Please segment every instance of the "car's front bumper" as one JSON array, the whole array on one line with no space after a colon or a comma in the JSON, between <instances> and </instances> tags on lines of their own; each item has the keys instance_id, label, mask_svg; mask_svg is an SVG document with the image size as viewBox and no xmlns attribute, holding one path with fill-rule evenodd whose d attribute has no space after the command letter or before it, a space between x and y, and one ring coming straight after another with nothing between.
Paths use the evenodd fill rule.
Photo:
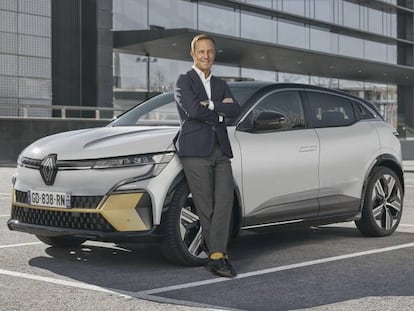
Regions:
<instances>
[{"instance_id":1,"label":"car's front bumper","mask_svg":"<svg viewBox=\"0 0 414 311\"><path fill-rule=\"evenodd\" d=\"M107 241L115 242L147 239L152 240L161 237L159 226L153 226L151 197L145 192L117 193L100 197L73 197L71 208L57 208L29 205L26 192L17 190L13 190L11 218L8 222L9 230L16 230L43 236L71 236L82 237L90 240Z\"/></svg>"},{"instance_id":2,"label":"car's front bumper","mask_svg":"<svg viewBox=\"0 0 414 311\"><path fill-rule=\"evenodd\" d=\"M29 233L41 236L67 236L83 238L88 240L92 240L106 242L145 242L152 243L152 242L159 243L163 235L159 226L154 226L151 230L138 232L137 231L127 232L107 232L87 230L83 230L62 228L52 227L22 223L14 219L10 219L7 224L9 229L11 230Z\"/></svg>"}]
</instances>

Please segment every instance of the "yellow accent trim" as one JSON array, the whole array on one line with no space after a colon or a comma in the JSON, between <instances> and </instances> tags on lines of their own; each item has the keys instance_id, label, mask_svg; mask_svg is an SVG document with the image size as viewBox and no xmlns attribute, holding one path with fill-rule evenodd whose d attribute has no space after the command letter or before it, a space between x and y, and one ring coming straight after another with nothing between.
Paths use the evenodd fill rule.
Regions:
<instances>
[{"instance_id":1,"label":"yellow accent trim","mask_svg":"<svg viewBox=\"0 0 414 311\"><path fill-rule=\"evenodd\" d=\"M143 193L129 193L127 194L116 194L109 196L103 204L101 208L101 213L112 226L118 231L138 231L149 230L140 217L136 211L135 208L142 197Z\"/></svg>"},{"instance_id":2,"label":"yellow accent trim","mask_svg":"<svg viewBox=\"0 0 414 311\"><path fill-rule=\"evenodd\" d=\"M23 203L17 202L16 202L12 205L16 206L26 208L41 210L56 211L68 212L85 213L98 213L100 212L95 209L73 208L63 208L53 207L35 206Z\"/></svg>"},{"instance_id":3,"label":"yellow accent trim","mask_svg":"<svg viewBox=\"0 0 414 311\"><path fill-rule=\"evenodd\" d=\"M149 230L136 211L135 208L143 195L142 193L138 193L116 194L106 197L101 201L96 209L72 208L64 209L66 208L55 208L51 207L35 206L19 202L16 202L16 195L14 189L12 199L13 205L32 209L54 211L59 211L73 213L95 213L100 214L118 231L140 231Z\"/></svg>"}]
</instances>

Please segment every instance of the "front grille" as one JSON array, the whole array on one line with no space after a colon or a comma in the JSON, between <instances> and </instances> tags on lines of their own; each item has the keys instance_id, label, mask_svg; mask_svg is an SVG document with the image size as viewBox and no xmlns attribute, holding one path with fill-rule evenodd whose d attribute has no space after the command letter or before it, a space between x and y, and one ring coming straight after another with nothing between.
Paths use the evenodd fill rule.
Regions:
<instances>
[{"instance_id":1,"label":"front grille","mask_svg":"<svg viewBox=\"0 0 414 311\"><path fill-rule=\"evenodd\" d=\"M75 208L90 209L96 209L102 199L102 196L71 196L71 207Z\"/></svg>"},{"instance_id":2,"label":"front grille","mask_svg":"<svg viewBox=\"0 0 414 311\"><path fill-rule=\"evenodd\" d=\"M28 204L27 192L26 192L15 190L15 196L16 202L27 204Z\"/></svg>"},{"instance_id":3,"label":"front grille","mask_svg":"<svg viewBox=\"0 0 414 311\"><path fill-rule=\"evenodd\" d=\"M94 213L82 213L63 211L56 211L36 209L16 206L12 206L11 218L22 223L37 225L79 230L86 230L106 232L115 232L116 230L100 214Z\"/></svg>"},{"instance_id":4,"label":"front grille","mask_svg":"<svg viewBox=\"0 0 414 311\"><path fill-rule=\"evenodd\" d=\"M92 209L96 209L102 199L102 196L71 196L71 208ZM15 190L16 200L16 202L21 203L28 204L28 201L27 192L19 191L20 190Z\"/></svg>"}]
</instances>

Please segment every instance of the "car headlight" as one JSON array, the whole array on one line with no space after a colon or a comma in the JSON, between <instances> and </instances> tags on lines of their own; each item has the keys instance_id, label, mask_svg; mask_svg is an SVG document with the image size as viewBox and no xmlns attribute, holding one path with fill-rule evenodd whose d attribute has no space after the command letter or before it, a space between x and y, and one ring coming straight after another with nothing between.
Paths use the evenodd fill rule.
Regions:
<instances>
[{"instance_id":1,"label":"car headlight","mask_svg":"<svg viewBox=\"0 0 414 311\"><path fill-rule=\"evenodd\" d=\"M167 152L163 153L158 153L137 155L125 156L110 158L100 159L96 161L92 168L95 169L122 168L125 167L146 166L152 169L152 176L156 176L160 174L174 156L174 152Z\"/></svg>"},{"instance_id":2,"label":"car headlight","mask_svg":"<svg viewBox=\"0 0 414 311\"><path fill-rule=\"evenodd\" d=\"M22 166L24 157L23 158L23 153L20 153L17 159L17 164L18 166Z\"/></svg>"}]
</instances>

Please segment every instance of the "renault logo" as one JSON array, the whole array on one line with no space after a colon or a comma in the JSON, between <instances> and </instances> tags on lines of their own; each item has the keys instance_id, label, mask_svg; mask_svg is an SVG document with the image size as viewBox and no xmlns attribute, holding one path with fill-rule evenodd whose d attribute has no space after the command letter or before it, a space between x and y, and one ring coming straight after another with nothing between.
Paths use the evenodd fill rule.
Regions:
<instances>
[{"instance_id":1,"label":"renault logo","mask_svg":"<svg viewBox=\"0 0 414 311\"><path fill-rule=\"evenodd\" d=\"M53 185L54 183L57 172L57 167L56 163L57 159L57 155L55 154L50 154L43 159L40 166L40 173L46 185Z\"/></svg>"}]
</instances>

